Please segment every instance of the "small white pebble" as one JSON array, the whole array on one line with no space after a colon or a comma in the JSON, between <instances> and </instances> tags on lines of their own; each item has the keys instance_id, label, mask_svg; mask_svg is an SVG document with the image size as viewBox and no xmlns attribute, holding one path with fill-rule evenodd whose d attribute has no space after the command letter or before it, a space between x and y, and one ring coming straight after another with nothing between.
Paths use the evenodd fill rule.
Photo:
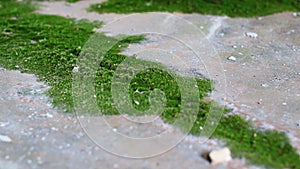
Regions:
<instances>
[{"instance_id":1,"label":"small white pebble","mask_svg":"<svg viewBox=\"0 0 300 169\"><path fill-rule=\"evenodd\" d=\"M73 73L77 73L79 71L79 67L77 66L75 66L72 71Z\"/></svg>"},{"instance_id":2,"label":"small white pebble","mask_svg":"<svg viewBox=\"0 0 300 169\"><path fill-rule=\"evenodd\" d=\"M12 142L12 139L8 136L4 135L0 135L0 141L8 143Z\"/></svg>"},{"instance_id":3,"label":"small white pebble","mask_svg":"<svg viewBox=\"0 0 300 169\"><path fill-rule=\"evenodd\" d=\"M288 104L285 102L283 102L282 105L286 106Z\"/></svg>"},{"instance_id":4,"label":"small white pebble","mask_svg":"<svg viewBox=\"0 0 300 169\"><path fill-rule=\"evenodd\" d=\"M51 130L56 131L60 130L59 129L55 127L52 127Z\"/></svg>"},{"instance_id":5,"label":"small white pebble","mask_svg":"<svg viewBox=\"0 0 300 169\"><path fill-rule=\"evenodd\" d=\"M5 127L9 125L9 122L0 122L0 127Z\"/></svg>"},{"instance_id":6,"label":"small white pebble","mask_svg":"<svg viewBox=\"0 0 300 169\"><path fill-rule=\"evenodd\" d=\"M38 165L42 165L43 163L43 162L41 158L42 157L37 157L37 163Z\"/></svg>"},{"instance_id":7,"label":"small white pebble","mask_svg":"<svg viewBox=\"0 0 300 169\"><path fill-rule=\"evenodd\" d=\"M134 103L137 105L141 104L137 101L135 100L134 100Z\"/></svg>"},{"instance_id":8,"label":"small white pebble","mask_svg":"<svg viewBox=\"0 0 300 169\"><path fill-rule=\"evenodd\" d=\"M296 12L295 13L294 11L293 16L296 17L300 16L300 13Z\"/></svg>"},{"instance_id":9,"label":"small white pebble","mask_svg":"<svg viewBox=\"0 0 300 169\"><path fill-rule=\"evenodd\" d=\"M236 61L236 57L232 56L229 56L227 59L231 61Z\"/></svg>"},{"instance_id":10,"label":"small white pebble","mask_svg":"<svg viewBox=\"0 0 300 169\"><path fill-rule=\"evenodd\" d=\"M117 132L117 129L115 128L112 129L114 130L112 131Z\"/></svg>"},{"instance_id":11,"label":"small white pebble","mask_svg":"<svg viewBox=\"0 0 300 169\"><path fill-rule=\"evenodd\" d=\"M36 44L38 42L34 40L30 40L30 41L32 44Z\"/></svg>"},{"instance_id":12,"label":"small white pebble","mask_svg":"<svg viewBox=\"0 0 300 169\"><path fill-rule=\"evenodd\" d=\"M40 116L48 118L53 118L53 115L49 113L45 113L47 114L41 114Z\"/></svg>"},{"instance_id":13,"label":"small white pebble","mask_svg":"<svg viewBox=\"0 0 300 169\"><path fill-rule=\"evenodd\" d=\"M18 18L16 17L12 17L9 19L14 20L18 20Z\"/></svg>"},{"instance_id":14,"label":"small white pebble","mask_svg":"<svg viewBox=\"0 0 300 169\"><path fill-rule=\"evenodd\" d=\"M118 164L114 164L113 167L114 168L119 168L119 165Z\"/></svg>"},{"instance_id":15,"label":"small white pebble","mask_svg":"<svg viewBox=\"0 0 300 169\"><path fill-rule=\"evenodd\" d=\"M262 87L268 87L268 84L261 84Z\"/></svg>"},{"instance_id":16,"label":"small white pebble","mask_svg":"<svg viewBox=\"0 0 300 169\"><path fill-rule=\"evenodd\" d=\"M28 159L30 160L27 160L27 163L30 164L32 163L32 160Z\"/></svg>"},{"instance_id":17,"label":"small white pebble","mask_svg":"<svg viewBox=\"0 0 300 169\"><path fill-rule=\"evenodd\" d=\"M253 32L246 32L245 35L251 38L257 38L258 34Z\"/></svg>"}]
</instances>

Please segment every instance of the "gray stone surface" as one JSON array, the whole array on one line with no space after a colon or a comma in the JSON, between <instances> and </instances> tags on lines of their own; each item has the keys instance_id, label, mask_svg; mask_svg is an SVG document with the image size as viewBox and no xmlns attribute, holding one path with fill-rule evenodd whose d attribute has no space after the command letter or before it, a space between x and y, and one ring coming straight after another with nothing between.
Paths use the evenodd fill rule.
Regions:
<instances>
[{"instance_id":1,"label":"gray stone surface","mask_svg":"<svg viewBox=\"0 0 300 169\"><path fill-rule=\"evenodd\" d=\"M171 57L163 57L138 54L139 58L160 62L177 72L189 76L204 76L214 80L216 89L210 96L221 104L225 104L233 109L233 113L239 114L252 121L259 127L267 129L276 129L286 132L296 148L300 151L300 116L299 112L300 104L300 69L299 65L300 57L300 17L288 12L263 17L250 19L195 15L158 13L138 14L140 18L151 18L162 15L167 15L184 19L204 34L197 34L201 39L202 44L201 48L197 48L197 39L190 38L192 28L188 30L171 27L174 32L168 36L147 35L148 39L140 44L132 45L123 53L128 54L134 54L138 51L145 51L155 48L164 49ZM243 159L235 159L229 163L213 166L203 159L199 154L225 146L220 140L210 140L204 144L199 144L199 138L189 136L175 148L160 156L141 160L121 158L104 151L91 141L82 129L75 114L59 114L51 105L48 97L43 94L49 87L37 81L34 76L13 71L1 70L0 75L0 134L10 138L12 142L0 142L0 168L9 168L13 169L22 168L132 168L256 168L253 166L249 167ZM87 13L85 9L92 3L100 2L96 0L87 0L72 4L61 2L42 2L38 13L53 14L80 19L99 20L105 22L104 28L100 30L112 35L123 33L129 34L128 28L135 26L153 27L153 22L146 19L141 20L137 23L129 23L111 27L118 24L118 19L126 15ZM200 53L207 47L208 55L202 54L200 58L194 56L190 48L183 44L188 44L194 48ZM173 26L171 20L167 20L162 26ZM170 38L175 36L182 38L184 43ZM111 121L120 122L119 117L111 117ZM257 34L256 37L245 35L250 32ZM235 62L227 58L231 56L236 57ZM181 34L190 36L180 37ZM110 142L110 138L104 138Z\"/></svg>"}]
</instances>

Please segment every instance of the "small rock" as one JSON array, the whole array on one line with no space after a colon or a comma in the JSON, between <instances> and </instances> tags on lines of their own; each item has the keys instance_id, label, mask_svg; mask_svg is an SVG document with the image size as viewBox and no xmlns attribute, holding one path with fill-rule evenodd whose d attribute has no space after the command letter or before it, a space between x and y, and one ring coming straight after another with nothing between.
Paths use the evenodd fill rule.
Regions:
<instances>
[{"instance_id":1,"label":"small rock","mask_svg":"<svg viewBox=\"0 0 300 169\"><path fill-rule=\"evenodd\" d=\"M34 40L30 40L30 41L32 44L36 44L38 42Z\"/></svg>"},{"instance_id":2,"label":"small rock","mask_svg":"<svg viewBox=\"0 0 300 169\"><path fill-rule=\"evenodd\" d=\"M137 105L141 104L137 101L135 100L134 100L134 103Z\"/></svg>"},{"instance_id":3,"label":"small rock","mask_svg":"<svg viewBox=\"0 0 300 169\"><path fill-rule=\"evenodd\" d=\"M227 59L231 61L236 61L236 57L232 56L229 56Z\"/></svg>"},{"instance_id":4,"label":"small rock","mask_svg":"<svg viewBox=\"0 0 300 169\"><path fill-rule=\"evenodd\" d=\"M73 73L77 73L79 71L79 67L75 66L72 71Z\"/></svg>"},{"instance_id":5,"label":"small rock","mask_svg":"<svg viewBox=\"0 0 300 169\"><path fill-rule=\"evenodd\" d=\"M9 125L9 122L0 122L0 127L5 127Z\"/></svg>"},{"instance_id":6,"label":"small rock","mask_svg":"<svg viewBox=\"0 0 300 169\"><path fill-rule=\"evenodd\" d=\"M253 32L246 32L245 35L251 38L257 38L258 34Z\"/></svg>"},{"instance_id":7,"label":"small rock","mask_svg":"<svg viewBox=\"0 0 300 169\"><path fill-rule=\"evenodd\" d=\"M7 160L11 159L10 158L9 154L8 156L7 154L4 158Z\"/></svg>"},{"instance_id":8,"label":"small rock","mask_svg":"<svg viewBox=\"0 0 300 169\"><path fill-rule=\"evenodd\" d=\"M268 87L268 84L263 84L265 83L261 84L262 87Z\"/></svg>"},{"instance_id":9,"label":"small rock","mask_svg":"<svg viewBox=\"0 0 300 169\"><path fill-rule=\"evenodd\" d=\"M8 143L12 142L12 139L8 136L4 135L0 135L0 141Z\"/></svg>"},{"instance_id":10,"label":"small rock","mask_svg":"<svg viewBox=\"0 0 300 169\"><path fill-rule=\"evenodd\" d=\"M28 164L32 164L32 160L28 159L27 162Z\"/></svg>"},{"instance_id":11,"label":"small rock","mask_svg":"<svg viewBox=\"0 0 300 169\"><path fill-rule=\"evenodd\" d=\"M51 127L51 130L56 131L60 130L59 129L55 127Z\"/></svg>"},{"instance_id":12,"label":"small rock","mask_svg":"<svg viewBox=\"0 0 300 169\"><path fill-rule=\"evenodd\" d=\"M293 16L296 17L300 16L300 13L299 12L295 12L294 11Z\"/></svg>"},{"instance_id":13,"label":"small rock","mask_svg":"<svg viewBox=\"0 0 300 169\"><path fill-rule=\"evenodd\" d=\"M209 153L209 159L211 160L211 164L214 164L212 165L225 162L232 160L231 153L229 149L229 148L226 147L218 150L215 150Z\"/></svg>"},{"instance_id":14,"label":"small rock","mask_svg":"<svg viewBox=\"0 0 300 169\"><path fill-rule=\"evenodd\" d=\"M285 102L283 102L282 105L286 106L288 104Z\"/></svg>"},{"instance_id":15,"label":"small rock","mask_svg":"<svg viewBox=\"0 0 300 169\"><path fill-rule=\"evenodd\" d=\"M14 20L18 20L18 18L16 17L12 17L9 19Z\"/></svg>"},{"instance_id":16,"label":"small rock","mask_svg":"<svg viewBox=\"0 0 300 169\"><path fill-rule=\"evenodd\" d=\"M113 167L114 168L119 168L119 165L118 164L114 164Z\"/></svg>"},{"instance_id":17,"label":"small rock","mask_svg":"<svg viewBox=\"0 0 300 169\"><path fill-rule=\"evenodd\" d=\"M47 114L41 114L40 116L48 118L53 118L53 115L49 113L45 113Z\"/></svg>"},{"instance_id":18,"label":"small rock","mask_svg":"<svg viewBox=\"0 0 300 169\"><path fill-rule=\"evenodd\" d=\"M37 157L37 163L38 165L42 165L43 163L43 162L41 158L42 157Z\"/></svg>"}]
</instances>

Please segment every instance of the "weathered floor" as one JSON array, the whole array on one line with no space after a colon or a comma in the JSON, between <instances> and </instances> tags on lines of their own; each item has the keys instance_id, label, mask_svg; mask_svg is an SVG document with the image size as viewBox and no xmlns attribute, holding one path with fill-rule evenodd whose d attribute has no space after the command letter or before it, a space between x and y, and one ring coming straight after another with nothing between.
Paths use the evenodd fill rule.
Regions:
<instances>
[{"instance_id":1,"label":"weathered floor","mask_svg":"<svg viewBox=\"0 0 300 169\"><path fill-rule=\"evenodd\" d=\"M218 54L212 56L202 55L198 58L193 55L190 50L176 40L152 34L148 35L149 40L141 44L131 46L123 53L132 54L138 51L145 51L149 49L159 47L172 54L177 54L175 58L169 57L165 58L153 57L146 55L138 55L139 58L161 62L181 73L190 74L202 74L216 81L216 90L211 97L223 104L235 108L233 112L241 115L252 121L261 128L282 130L286 132L292 141L293 145L300 151L300 115L299 111L300 107L300 63L300 17L295 17L290 13L282 13L264 17L248 19L233 19L225 17L206 16L195 14L187 15L175 13L175 17L180 17L194 24L204 33L200 37L205 38L209 42L206 47L214 48ZM0 142L0 168L52 168L60 166L66 166L63 168L134 168L186 168L236 168L245 168L246 163L238 158L228 163L216 166L212 166L199 155L203 152L223 146L222 142L215 140L210 140L204 144L199 144L197 138L190 136L172 150L154 158L139 160L126 159L115 156L102 150L89 139L82 129L76 116L57 113L49 103L49 99L43 93L48 87L39 82L33 76L12 71L0 70L0 121L1 135L9 136L12 141L8 143ZM92 3L100 2L96 0L87 0L67 5L63 2L43 2L38 13L53 14L80 19L99 20L106 23L101 30L113 35L121 33L130 34L130 28L135 27L142 30L142 26L151 28L153 23L144 18L154 18L163 15L173 15L162 13L137 14L136 19L140 19L136 25L123 19L107 24L126 15L86 13L85 9ZM187 30L174 28L175 32L167 36L177 36ZM246 32L253 32L257 34L256 38L245 36ZM169 21L161 24L174 26ZM228 60L228 56L234 56L235 60ZM112 121L117 119L120 117L112 117ZM188 44L197 39L191 39ZM205 48L205 44L198 51Z\"/></svg>"}]
</instances>

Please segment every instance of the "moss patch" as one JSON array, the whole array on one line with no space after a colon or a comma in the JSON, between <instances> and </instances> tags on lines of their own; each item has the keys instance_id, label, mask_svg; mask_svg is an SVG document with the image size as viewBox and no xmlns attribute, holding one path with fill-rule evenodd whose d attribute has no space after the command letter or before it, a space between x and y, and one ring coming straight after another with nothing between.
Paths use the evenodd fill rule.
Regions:
<instances>
[{"instance_id":1,"label":"moss patch","mask_svg":"<svg viewBox=\"0 0 300 169\"><path fill-rule=\"evenodd\" d=\"M65 106L67 111L72 111L73 106L71 89L72 83L72 72L82 47L93 33L92 29L100 24L83 21L77 21L56 16L33 14L34 8L25 2L21 3L16 3L12 1L0 1L0 65L8 69L17 69L23 72L34 73L43 81L52 86L49 93L53 99L54 106ZM231 148L235 157L245 157L252 163L274 168L300 168L300 160L298 155L284 134L276 131L259 131L248 122L236 115L232 116L225 115L221 119L212 137L220 138L226 141ZM130 94L133 102L138 100L139 104L134 107L140 110L146 110L149 106L148 93L155 88L159 88L166 93L167 103L167 108L162 117L167 123L172 123L180 109L180 93L177 85L167 73L156 69L152 69L147 72L143 72L137 75L131 83L130 90ZM125 37L109 51L99 66L95 86L99 107L103 109L105 114L118 114L113 105L110 89L111 80L114 72L118 66L127 56L118 54L131 43L137 43L145 38L142 36ZM190 133L195 135L199 135L206 119L211 106L217 109L219 107L212 102L206 102L200 101L197 119ZM204 98L211 89L211 81L206 79L197 79L198 88L200 93L199 98ZM147 61L137 60L141 63Z\"/></svg>"},{"instance_id":2,"label":"moss patch","mask_svg":"<svg viewBox=\"0 0 300 169\"><path fill-rule=\"evenodd\" d=\"M122 13L145 12L161 11L172 12L195 13L205 14L220 15L226 15L232 17L245 17L262 16L285 11L300 11L300 2L295 0L255 0L257 1L249 0L238 1L232 0L125 0L109 0L99 4L95 4L91 6L90 10L99 12L100 13Z\"/></svg>"}]
</instances>

